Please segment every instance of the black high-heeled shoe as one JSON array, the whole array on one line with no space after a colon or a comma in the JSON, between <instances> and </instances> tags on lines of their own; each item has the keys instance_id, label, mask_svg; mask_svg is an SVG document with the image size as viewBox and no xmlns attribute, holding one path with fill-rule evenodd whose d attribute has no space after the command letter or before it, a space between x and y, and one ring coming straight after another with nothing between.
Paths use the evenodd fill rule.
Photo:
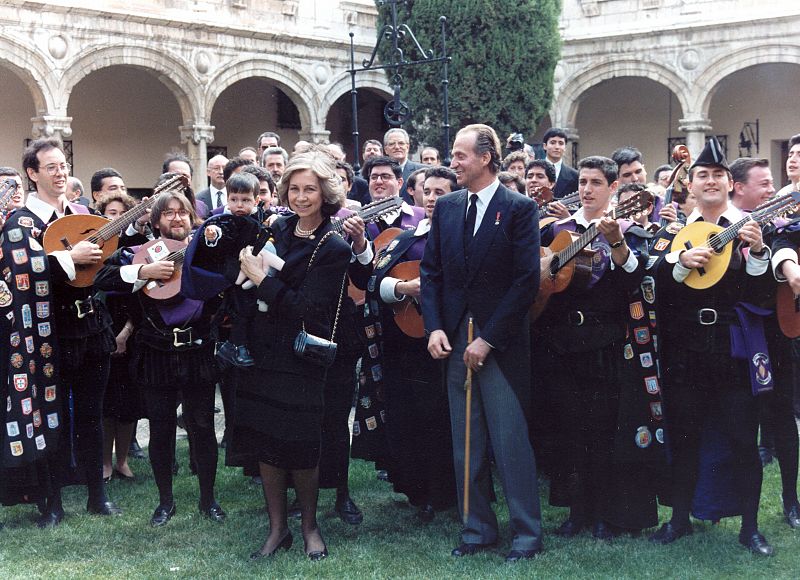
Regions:
<instances>
[{"instance_id":1,"label":"black high-heeled shoe","mask_svg":"<svg viewBox=\"0 0 800 580\"><path fill-rule=\"evenodd\" d=\"M274 549L270 552L264 553L258 550L250 554L250 560L253 561L274 556L279 550L289 550L293 543L293 537L290 531L287 533Z\"/></svg>"},{"instance_id":2,"label":"black high-heeled shoe","mask_svg":"<svg viewBox=\"0 0 800 580\"><path fill-rule=\"evenodd\" d=\"M321 551L317 551L307 552L307 543L304 536L304 549L309 560L314 561L319 561L327 558L329 554L326 545ZM325 543L320 531L320 538L325 545Z\"/></svg>"}]
</instances>

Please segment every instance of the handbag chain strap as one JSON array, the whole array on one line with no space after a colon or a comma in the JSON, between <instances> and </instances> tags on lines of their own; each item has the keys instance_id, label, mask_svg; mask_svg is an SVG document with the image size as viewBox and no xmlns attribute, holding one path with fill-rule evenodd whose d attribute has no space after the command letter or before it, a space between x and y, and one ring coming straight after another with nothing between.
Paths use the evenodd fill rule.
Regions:
<instances>
[{"instance_id":1,"label":"handbag chain strap","mask_svg":"<svg viewBox=\"0 0 800 580\"><path fill-rule=\"evenodd\" d=\"M331 342L334 342L334 339L338 322L346 282L347 272L345 271L343 278L338 301L337 308L332 330L331 338ZM323 245L327 238L333 235L341 235L334 231L328 231L320 240L313 252L308 264L306 273L308 273L320 247ZM305 332L305 324L304 319L301 322L303 331Z\"/></svg>"}]
</instances>

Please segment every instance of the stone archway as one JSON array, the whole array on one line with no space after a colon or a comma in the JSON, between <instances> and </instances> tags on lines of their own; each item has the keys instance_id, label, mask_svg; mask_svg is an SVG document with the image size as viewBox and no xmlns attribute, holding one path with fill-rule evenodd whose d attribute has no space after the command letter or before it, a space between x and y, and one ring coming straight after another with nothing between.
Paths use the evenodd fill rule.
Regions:
<instances>
[{"instance_id":1,"label":"stone archway","mask_svg":"<svg viewBox=\"0 0 800 580\"><path fill-rule=\"evenodd\" d=\"M632 59L618 59L600 64L595 64L576 72L566 79L557 90L554 105L551 112L551 117L554 124L565 127L575 127L576 119L581 100L588 90L599 83L620 77L642 77L663 85L671 90L676 96L681 109L685 112L690 111L691 99L685 86L686 82L672 69L656 63Z\"/></svg>"},{"instance_id":2,"label":"stone archway","mask_svg":"<svg viewBox=\"0 0 800 580\"><path fill-rule=\"evenodd\" d=\"M300 119L301 133L309 132L315 128L315 116L312 112L319 102L319 96L313 91L314 81L298 72L297 68L281 62L278 57L271 59L249 59L227 65L216 75L209 80L204 102L204 110L210 113L222 93L237 82L255 77L262 77L274 84L290 99L297 109Z\"/></svg>"},{"instance_id":3,"label":"stone archway","mask_svg":"<svg viewBox=\"0 0 800 580\"><path fill-rule=\"evenodd\" d=\"M206 115L203 101L199 97L199 80L194 77L185 62L165 52L139 46L107 46L98 50L88 49L77 55L71 62L66 64L65 73L61 80L59 95L65 109L75 85L92 72L115 65L122 65L136 67L146 70L169 89L175 97L181 112L182 122L188 124L202 120Z\"/></svg>"},{"instance_id":4,"label":"stone archway","mask_svg":"<svg viewBox=\"0 0 800 580\"><path fill-rule=\"evenodd\" d=\"M0 55L13 55L13 59L0 56L0 67L8 69L20 79L27 87L33 99L36 115L42 115L54 110L52 79L52 65L46 62L39 53L14 39L0 36Z\"/></svg>"}]
</instances>

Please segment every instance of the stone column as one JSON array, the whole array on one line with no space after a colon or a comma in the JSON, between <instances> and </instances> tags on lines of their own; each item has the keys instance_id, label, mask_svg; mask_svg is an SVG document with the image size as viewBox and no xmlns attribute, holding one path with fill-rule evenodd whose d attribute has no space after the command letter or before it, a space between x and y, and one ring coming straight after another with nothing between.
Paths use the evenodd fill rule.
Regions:
<instances>
[{"instance_id":1,"label":"stone column","mask_svg":"<svg viewBox=\"0 0 800 580\"><path fill-rule=\"evenodd\" d=\"M705 145L706 134L712 131L709 119L704 118L697 116L691 116L679 120L679 130L686 133L686 143L693 160L701 152Z\"/></svg>"},{"instance_id":2,"label":"stone column","mask_svg":"<svg viewBox=\"0 0 800 580\"><path fill-rule=\"evenodd\" d=\"M55 137L63 140L71 138L72 132L71 125L72 117L49 115L38 116L31 118L32 126L32 135L34 139Z\"/></svg>"},{"instance_id":3,"label":"stone column","mask_svg":"<svg viewBox=\"0 0 800 580\"><path fill-rule=\"evenodd\" d=\"M317 128L313 127L306 131L301 131L299 134L299 139L307 141L311 143L319 143L326 144L330 142L330 136L331 132L323 128Z\"/></svg>"},{"instance_id":4,"label":"stone column","mask_svg":"<svg viewBox=\"0 0 800 580\"><path fill-rule=\"evenodd\" d=\"M577 164L581 157L578 146L580 137L577 128L566 126L562 128L567 135L567 147L565 153L565 159L566 163L574 168L577 167Z\"/></svg>"},{"instance_id":5,"label":"stone column","mask_svg":"<svg viewBox=\"0 0 800 580\"><path fill-rule=\"evenodd\" d=\"M187 148L187 154L191 161L193 170L192 188L196 192L205 188L207 183L207 145L213 142L215 126L210 125L196 124L180 126L181 143L186 144Z\"/></svg>"}]
</instances>

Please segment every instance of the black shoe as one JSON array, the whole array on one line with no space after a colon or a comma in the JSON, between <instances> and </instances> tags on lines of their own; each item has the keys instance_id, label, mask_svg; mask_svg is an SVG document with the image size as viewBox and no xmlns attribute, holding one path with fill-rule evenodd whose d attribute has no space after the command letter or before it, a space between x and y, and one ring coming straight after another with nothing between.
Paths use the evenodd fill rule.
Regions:
<instances>
[{"instance_id":1,"label":"black shoe","mask_svg":"<svg viewBox=\"0 0 800 580\"><path fill-rule=\"evenodd\" d=\"M41 529L59 526L64 517L64 513L63 509L57 509L59 510L48 511L41 515L36 521L36 526Z\"/></svg>"},{"instance_id":2,"label":"black shoe","mask_svg":"<svg viewBox=\"0 0 800 580\"><path fill-rule=\"evenodd\" d=\"M555 535L566 538L572 538L578 535L583 530L584 526L583 522L569 518L568 517L554 532Z\"/></svg>"},{"instance_id":3,"label":"black shoe","mask_svg":"<svg viewBox=\"0 0 800 580\"><path fill-rule=\"evenodd\" d=\"M217 502L213 502L209 507L205 508L199 505L199 510L202 515L210 519L215 522L220 523L224 522L227 516L227 515Z\"/></svg>"},{"instance_id":4,"label":"black shoe","mask_svg":"<svg viewBox=\"0 0 800 580\"><path fill-rule=\"evenodd\" d=\"M158 505L151 518L150 523L152 527L160 527L166 525L176 512L176 508L175 504L168 506Z\"/></svg>"},{"instance_id":5,"label":"black shoe","mask_svg":"<svg viewBox=\"0 0 800 580\"><path fill-rule=\"evenodd\" d=\"M237 345L235 349L234 365L238 367L250 367L254 366L255 362L245 345Z\"/></svg>"},{"instance_id":6,"label":"black shoe","mask_svg":"<svg viewBox=\"0 0 800 580\"><path fill-rule=\"evenodd\" d=\"M471 556L480 551L487 550L493 547L495 545L490 543L486 544L474 543L463 543L451 551L451 556L458 557Z\"/></svg>"},{"instance_id":7,"label":"black shoe","mask_svg":"<svg viewBox=\"0 0 800 580\"><path fill-rule=\"evenodd\" d=\"M300 506L299 501L296 497L293 502L289 507L287 513L287 518L297 519L301 519L302 515Z\"/></svg>"},{"instance_id":8,"label":"black shoe","mask_svg":"<svg viewBox=\"0 0 800 580\"><path fill-rule=\"evenodd\" d=\"M376 478L380 481L389 482L390 480L389 474L388 474L387 470L378 470L376 474Z\"/></svg>"},{"instance_id":9,"label":"black shoe","mask_svg":"<svg viewBox=\"0 0 800 580\"><path fill-rule=\"evenodd\" d=\"M145 459L145 455L135 436L130 443L128 455L136 459Z\"/></svg>"},{"instance_id":10,"label":"black shoe","mask_svg":"<svg viewBox=\"0 0 800 580\"><path fill-rule=\"evenodd\" d=\"M118 469L114 468L112 474L114 478L129 482L134 482L135 480L135 476L128 476L124 474L120 471Z\"/></svg>"},{"instance_id":11,"label":"black shoe","mask_svg":"<svg viewBox=\"0 0 800 580\"><path fill-rule=\"evenodd\" d=\"M319 561L324 559L328 557L328 551L326 547L321 551L316 551L307 553L309 560L314 561Z\"/></svg>"},{"instance_id":12,"label":"black shoe","mask_svg":"<svg viewBox=\"0 0 800 580\"><path fill-rule=\"evenodd\" d=\"M747 548L751 552L757 555L764 556L772 556L774 551L772 546L770 545L762 534L757 531L748 536L740 533L739 538L739 542Z\"/></svg>"},{"instance_id":13,"label":"black shoe","mask_svg":"<svg viewBox=\"0 0 800 580\"><path fill-rule=\"evenodd\" d=\"M252 476L250 479L250 483L254 485L260 486L264 485L261 477L259 476Z\"/></svg>"},{"instance_id":14,"label":"black shoe","mask_svg":"<svg viewBox=\"0 0 800 580\"><path fill-rule=\"evenodd\" d=\"M759 449L759 454L762 466L764 467L772 462L774 457L774 453L772 449L768 447L761 447L760 445Z\"/></svg>"},{"instance_id":15,"label":"black shoe","mask_svg":"<svg viewBox=\"0 0 800 580\"><path fill-rule=\"evenodd\" d=\"M225 341L216 345L215 357L218 364L223 371L229 369L235 365L236 351L236 346L228 341Z\"/></svg>"},{"instance_id":16,"label":"black shoe","mask_svg":"<svg viewBox=\"0 0 800 580\"><path fill-rule=\"evenodd\" d=\"M543 551L541 547L529 550L511 550L505 558L505 562L510 563L514 563L526 559L531 559L535 557Z\"/></svg>"},{"instance_id":17,"label":"black shoe","mask_svg":"<svg viewBox=\"0 0 800 580\"><path fill-rule=\"evenodd\" d=\"M667 522L660 527L656 532L649 537L649 541L655 543L664 545L669 544L685 536L691 535L693 531L690 524L676 528L671 522Z\"/></svg>"},{"instance_id":18,"label":"black shoe","mask_svg":"<svg viewBox=\"0 0 800 580\"><path fill-rule=\"evenodd\" d=\"M109 516L121 516L123 512L114 502L107 500L99 502L87 502L87 512L91 514Z\"/></svg>"},{"instance_id":19,"label":"black shoe","mask_svg":"<svg viewBox=\"0 0 800 580\"><path fill-rule=\"evenodd\" d=\"M429 523L433 521L435 517L435 510L431 504L426 504L419 508L417 514L420 520L425 523Z\"/></svg>"},{"instance_id":20,"label":"black shoe","mask_svg":"<svg viewBox=\"0 0 800 580\"><path fill-rule=\"evenodd\" d=\"M356 504L354 502L349 495L342 501L336 503L335 510L342 521L351 525L357 525L362 523L363 519L363 514Z\"/></svg>"},{"instance_id":21,"label":"black shoe","mask_svg":"<svg viewBox=\"0 0 800 580\"><path fill-rule=\"evenodd\" d=\"M606 541L612 540L616 535L612 527L608 524L602 521L599 521L594 524L592 531L592 536L596 539Z\"/></svg>"},{"instance_id":22,"label":"black shoe","mask_svg":"<svg viewBox=\"0 0 800 580\"><path fill-rule=\"evenodd\" d=\"M259 550L256 551L250 554L250 560L252 561L264 558L269 558L275 555L280 550L289 550L293 543L293 537L291 533L287 531L287 533L274 549L268 553L263 553Z\"/></svg>"},{"instance_id":23,"label":"black shoe","mask_svg":"<svg viewBox=\"0 0 800 580\"><path fill-rule=\"evenodd\" d=\"M784 507L784 511L785 519L788 524L792 529L796 529L800 528L800 506L796 502L788 508Z\"/></svg>"}]
</instances>

